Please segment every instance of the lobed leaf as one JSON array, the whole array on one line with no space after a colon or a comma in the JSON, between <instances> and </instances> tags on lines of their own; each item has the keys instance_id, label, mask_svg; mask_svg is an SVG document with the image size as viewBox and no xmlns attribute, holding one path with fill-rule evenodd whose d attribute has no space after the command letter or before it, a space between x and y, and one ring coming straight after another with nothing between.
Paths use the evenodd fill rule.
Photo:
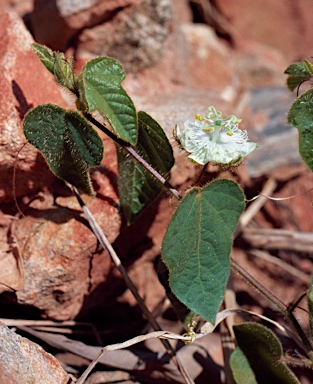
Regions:
<instances>
[{"instance_id":1,"label":"lobed leaf","mask_svg":"<svg viewBox=\"0 0 313 384\"><path fill-rule=\"evenodd\" d=\"M178 299L194 312L199 314L205 319L214 324L217 313L223 300L225 290L230 271L230 255L232 243L232 236L245 205L243 192L235 182L230 180L216 180L206 186L202 189L193 187L186 195L178 207L172 218L164 238L162 246L162 258L169 270L169 283L172 291Z\"/></svg>"},{"instance_id":2,"label":"lobed leaf","mask_svg":"<svg viewBox=\"0 0 313 384\"><path fill-rule=\"evenodd\" d=\"M85 112L91 113L97 110L107 119L118 137L133 145L137 144L137 138L138 134L136 110L132 101L120 84L125 79L125 73L121 65L113 59L106 57L100 57L87 62L79 76L79 89L80 97L78 105Z\"/></svg>"},{"instance_id":3,"label":"lobed leaf","mask_svg":"<svg viewBox=\"0 0 313 384\"><path fill-rule=\"evenodd\" d=\"M300 384L293 373L282 360L283 355L282 347L278 339L274 333L262 325L255 323L244 323L233 327L238 346L231 356L230 363L234 378L237 384L266 384L270 383L291 384Z\"/></svg>"},{"instance_id":4,"label":"lobed leaf","mask_svg":"<svg viewBox=\"0 0 313 384\"><path fill-rule=\"evenodd\" d=\"M23 124L23 128L26 139L43 154L52 172L58 177L72 184L87 194L93 195L94 191L90 179L89 168L100 164L103 156L103 147L102 140L88 122L77 113L72 111L68 111L55 105L49 104L41 105L31 110L25 117Z\"/></svg>"},{"instance_id":5,"label":"lobed leaf","mask_svg":"<svg viewBox=\"0 0 313 384\"><path fill-rule=\"evenodd\" d=\"M162 190L162 185L132 157L126 154L123 150L118 150L118 165L119 169L118 178L118 183L119 195L122 208L128 223L130 225L150 203L155 200ZM169 172L174 163L173 152L168 140L163 130L156 121L144 112L138 112L138 124L139 132L137 145L134 148L154 169L164 176Z\"/></svg>"},{"instance_id":6,"label":"lobed leaf","mask_svg":"<svg viewBox=\"0 0 313 384\"><path fill-rule=\"evenodd\" d=\"M312 172L313 170L313 91L312 89L300 95L292 105L289 111L288 116L288 123L292 126L298 129L299 133L299 148L300 154L303 160Z\"/></svg>"}]
</instances>

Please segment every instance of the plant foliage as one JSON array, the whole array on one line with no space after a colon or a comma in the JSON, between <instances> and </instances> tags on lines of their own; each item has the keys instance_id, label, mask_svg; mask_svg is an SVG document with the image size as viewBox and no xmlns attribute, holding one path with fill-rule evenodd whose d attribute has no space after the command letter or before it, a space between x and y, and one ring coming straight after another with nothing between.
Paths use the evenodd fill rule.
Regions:
<instances>
[{"instance_id":1,"label":"plant foliage","mask_svg":"<svg viewBox=\"0 0 313 384\"><path fill-rule=\"evenodd\" d=\"M41 105L31 110L25 117L23 124L23 128L26 139L43 154L49 167L56 176L72 184L87 194L93 195L94 191L90 179L89 168L100 165L103 155L103 145L100 137L84 118L74 111L68 111L55 105L49 104Z\"/></svg>"},{"instance_id":2,"label":"plant foliage","mask_svg":"<svg viewBox=\"0 0 313 384\"><path fill-rule=\"evenodd\" d=\"M189 308L213 324L217 313L223 300L226 285L230 270L230 255L232 243L232 236L245 205L243 192L237 184L230 180L216 180L202 188L193 188L187 193L174 214L165 235L162 246L162 257L169 271L169 282L172 292Z\"/></svg>"}]
</instances>

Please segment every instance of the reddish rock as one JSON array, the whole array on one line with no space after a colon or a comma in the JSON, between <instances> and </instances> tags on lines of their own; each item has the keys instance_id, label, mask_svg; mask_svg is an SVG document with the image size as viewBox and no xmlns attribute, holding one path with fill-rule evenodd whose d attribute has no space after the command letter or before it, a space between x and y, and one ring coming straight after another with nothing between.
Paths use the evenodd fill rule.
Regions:
<instances>
[{"instance_id":1,"label":"reddish rock","mask_svg":"<svg viewBox=\"0 0 313 384\"><path fill-rule=\"evenodd\" d=\"M146 1L141 1L138 5L134 5L116 14L109 20L91 28L85 29L79 36L78 41L77 58L88 58L98 56L109 56L119 61L125 68L128 72L137 72L141 69L154 66L161 59L164 49L166 40L170 32L169 22L173 19L171 4L169 0L164 0L157 2L150 0Z\"/></svg>"},{"instance_id":2,"label":"reddish rock","mask_svg":"<svg viewBox=\"0 0 313 384\"><path fill-rule=\"evenodd\" d=\"M13 200L13 178L14 170L16 166L16 188L15 192L17 197L36 191L44 185L49 186L55 179L36 150L29 144L22 148L23 144L26 143L22 130L22 120L28 109L43 103L55 103L65 106L60 90L54 80L53 75L46 70L32 50L31 45L33 41L31 36L18 16L14 13L5 12L0 15L1 40L0 47L0 65L2 69L0 80L0 161L1 178L0 183L0 202Z\"/></svg>"},{"instance_id":3,"label":"reddish rock","mask_svg":"<svg viewBox=\"0 0 313 384\"><path fill-rule=\"evenodd\" d=\"M231 53L229 47L219 40L213 29L205 25L187 23L182 25L182 31L187 41L188 57L188 61L183 64L185 67L185 87L201 90L212 90L221 91L227 86L231 85L233 69L231 60L229 60Z\"/></svg>"},{"instance_id":4,"label":"reddish rock","mask_svg":"<svg viewBox=\"0 0 313 384\"><path fill-rule=\"evenodd\" d=\"M193 16L189 1L187 0L172 0L174 15L174 20L178 23L192 22L193 20Z\"/></svg>"},{"instance_id":5,"label":"reddish rock","mask_svg":"<svg viewBox=\"0 0 313 384\"><path fill-rule=\"evenodd\" d=\"M33 0L3 0L3 2L8 4L14 11L18 13L18 15L22 17L26 15L32 11L33 9Z\"/></svg>"},{"instance_id":6,"label":"reddish rock","mask_svg":"<svg viewBox=\"0 0 313 384\"><path fill-rule=\"evenodd\" d=\"M157 3L151 0L147 1L112 2L94 1L86 3L85 9L70 9L68 1L49 3L37 0L32 17L32 27L36 41L46 44L54 49L65 50L69 44L69 40L73 38L77 39L77 48L75 55L77 62L77 68L81 68L86 60L99 56L109 56L118 60L129 74L136 72L129 82L132 86L135 93L154 94L160 92L170 93L180 87L184 87L202 90L214 90L221 92L232 83L232 77L233 70L228 59L231 55L229 47L219 40L212 29L207 26L191 24L192 16L191 9L187 1L177 1L173 4L166 0ZM41 19L47 19L47 23L41 23Z\"/></svg>"},{"instance_id":7,"label":"reddish rock","mask_svg":"<svg viewBox=\"0 0 313 384\"><path fill-rule=\"evenodd\" d=\"M138 96L144 99L148 99L157 97L161 105L163 95L166 99L171 100L170 110L174 101L175 106L183 105L195 96L197 92L202 95L207 106L212 103L209 99L224 99L229 101L229 97L225 95L228 88L231 92L230 102L233 100L233 95L237 92L233 84L233 65L228 63L228 58L231 53L230 49L216 37L212 29L208 26L185 23L180 24L176 23L173 28L165 44L162 56L157 64L152 67L143 69L136 74L129 73L123 85L134 98ZM167 109L166 104L163 109Z\"/></svg>"},{"instance_id":8,"label":"reddish rock","mask_svg":"<svg viewBox=\"0 0 313 384\"><path fill-rule=\"evenodd\" d=\"M45 0L34 0L34 10L31 15L31 24L34 35L37 42L47 45L55 50L65 51L69 46L72 39L76 37L84 28L90 28L107 21L115 14L121 12L122 9L137 4L139 0L99 0L77 1L73 2L69 0L58 1L54 0L48 2ZM44 24L41 20L45 20Z\"/></svg>"},{"instance_id":9,"label":"reddish rock","mask_svg":"<svg viewBox=\"0 0 313 384\"><path fill-rule=\"evenodd\" d=\"M286 86L286 76L284 75L284 71L290 63L288 61L281 51L268 45L259 43L255 41L243 41L238 44L234 53L234 65L233 70L237 80L241 89L248 89L254 87L264 87L274 85Z\"/></svg>"},{"instance_id":10,"label":"reddish rock","mask_svg":"<svg viewBox=\"0 0 313 384\"><path fill-rule=\"evenodd\" d=\"M72 319L82 311L83 305L89 307L95 306L100 303L88 301L88 297L100 284L105 282L112 268L111 260L105 252L98 248L96 238L88 227L75 198L71 196L67 197L56 197L56 205L48 204L48 208L43 208L44 201L50 197L42 196L41 207L27 210L28 215L17 222L14 233L22 251L25 272L24 287L16 292L18 303L30 305L42 310L43 316L59 320ZM97 198L84 196L85 201L110 242L114 241L119 232L120 224L120 217L114 204L118 199L107 173L117 171L110 167L106 172L96 171L93 175L93 181L98 186ZM105 288L103 288L101 303L105 298ZM56 190L56 196L60 195L62 190Z\"/></svg>"},{"instance_id":11,"label":"reddish rock","mask_svg":"<svg viewBox=\"0 0 313 384\"><path fill-rule=\"evenodd\" d=\"M7 384L25 383L42 384L65 384L69 382L70 378L62 368L58 360L48 353L44 351L41 347L25 338L18 335L1 323L0 328L1 345L0 346L0 382Z\"/></svg>"},{"instance_id":12,"label":"reddish rock","mask_svg":"<svg viewBox=\"0 0 313 384\"><path fill-rule=\"evenodd\" d=\"M288 2L281 0L272 1L272 0L253 1L245 0L236 1L228 0L216 0L215 3L217 8L228 23L228 30L232 30L235 42L246 41L247 39L261 43L277 49L290 61L307 59L311 56L312 46L311 27L313 12L311 0L295 0Z\"/></svg>"}]
</instances>

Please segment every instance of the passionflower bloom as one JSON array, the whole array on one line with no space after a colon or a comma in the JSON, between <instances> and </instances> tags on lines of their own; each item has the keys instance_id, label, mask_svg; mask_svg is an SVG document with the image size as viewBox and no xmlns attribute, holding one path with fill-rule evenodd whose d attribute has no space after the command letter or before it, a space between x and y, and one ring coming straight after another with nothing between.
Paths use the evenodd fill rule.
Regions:
<instances>
[{"instance_id":1,"label":"passionflower bloom","mask_svg":"<svg viewBox=\"0 0 313 384\"><path fill-rule=\"evenodd\" d=\"M190 153L189 158L192 161L203 165L209 162L216 164L231 165L236 165L258 146L254 143L248 141L248 137L247 132L237 128L241 120L232 115L222 119L222 114L212 106L209 106L207 115L204 116L196 115L196 120L192 122L188 120L184 123L184 129L182 132L177 125L175 128L175 135L179 143L186 151Z\"/></svg>"}]
</instances>

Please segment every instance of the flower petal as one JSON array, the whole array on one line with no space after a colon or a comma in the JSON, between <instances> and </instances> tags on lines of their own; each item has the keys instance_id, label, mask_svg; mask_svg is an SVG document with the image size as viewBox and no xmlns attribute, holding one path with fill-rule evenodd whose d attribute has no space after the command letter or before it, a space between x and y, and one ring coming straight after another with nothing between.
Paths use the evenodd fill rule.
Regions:
<instances>
[{"instance_id":1,"label":"flower petal","mask_svg":"<svg viewBox=\"0 0 313 384\"><path fill-rule=\"evenodd\" d=\"M181 145L186 151L190 153L189 159L203 165L209 162L217 164L236 164L254 150L258 146L254 143L248 141L248 136L246 132L239 129L238 124L242 121L235 116L231 115L223 119L221 113L212 106L208 108L209 113L205 116L196 115L196 120L192 122L188 120L184 123L184 129L182 132L177 125L176 134Z\"/></svg>"}]
</instances>

